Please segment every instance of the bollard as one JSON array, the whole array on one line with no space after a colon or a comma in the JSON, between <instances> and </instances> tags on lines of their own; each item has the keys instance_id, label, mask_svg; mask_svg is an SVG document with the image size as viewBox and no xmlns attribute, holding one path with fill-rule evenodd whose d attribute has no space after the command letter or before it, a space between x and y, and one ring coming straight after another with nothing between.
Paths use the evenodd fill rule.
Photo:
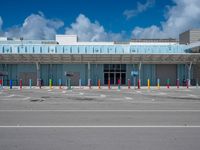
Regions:
<instances>
[{"instance_id":1,"label":"bollard","mask_svg":"<svg viewBox=\"0 0 200 150\"><path fill-rule=\"evenodd\" d=\"M178 78L176 84L177 86L178 89L180 85L179 79Z\"/></svg>"},{"instance_id":2,"label":"bollard","mask_svg":"<svg viewBox=\"0 0 200 150\"><path fill-rule=\"evenodd\" d=\"M128 89L130 89L131 83L129 78L128 81Z\"/></svg>"},{"instance_id":3,"label":"bollard","mask_svg":"<svg viewBox=\"0 0 200 150\"><path fill-rule=\"evenodd\" d=\"M187 79L186 82L186 87L189 88L189 79Z\"/></svg>"},{"instance_id":4,"label":"bollard","mask_svg":"<svg viewBox=\"0 0 200 150\"><path fill-rule=\"evenodd\" d=\"M40 78L39 81L39 87L41 90L42 83Z\"/></svg>"},{"instance_id":5,"label":"bollard","mask_svg":"<svg viewBox=\"0 0 200 150\"><path fill-rule=\"evenodd\" d=\"M196 81L196 87L197 89L199 85L198 82L198 78Z\"/></svg>"},{"instance_id":6,"label":"bollard","mask_svg":"<svg viewBox=\"0 0 200 150\"><path fill-rule=\"evenodd\" d=\"M3 89L3 79L0 79L0 89Z\"/></svg>"},{"instance_id":7,"label":"bollard","mask_svg":"<svg viewBox=\"0 0 200 150\"><path fill-rule=\"evenodd\" d=\"M120 86L121 82L120 84L120 79L118 79L118 90L120 90Z\"/></svg>"},{"instance_id":8,"label":"bollard","mask_svg":"<svg viewBox=\"0 0 200 150\"><path fill-rule=\"evenodd\" d=\"M10 82L10 89L12 89L12 84L13 84L11 79Z\"/></svg>"},{"instance_id":9,"label":"bollard","mask_svg":"<svg viewBox=\"0 0 200 150\"><path fill-rule=\"evenodd\" d=\"M79 86L81 89L81 79L79 79Z\"/></svg>"},{"instance_id":10,"label":"bollard","mask_svg":"<svg viewBox=\"0 0 200 150\"><path fill-rule=\"evenodd\" d=\"M148 89L150 89L150 79L147 80Z\"/></svg>"},{"instance_id":11,"label":"bollard","mask_svg":"<svg viewBox=\"0 0 200 150\"><path fill-rule=\"evenodd\" d=\"M29 79L29 84L30 90L32 87L32 81L33 80Z\"/></svg>"},{"instance_id":12,"label":"bollard","mask_svg":"<svg viewBox=\"0 0 200 150\"><path fill-rule=\"evenodd\" d=\"M98 81L98 87L100 90L100 78Z\"/></svg>"},{"instance_id":13,"label":"bollard","mask_svg":"<svg viewBox=\"0 0 200 150\"><path fill-rule=\"evenodd\" d=\"M157 82L157 88L160 89L160 79L158 77Z\"/></svg>"},{"instance_id":14,"label":"bollard","mask_svg":"<svg viewBox=\"0 0 200 150\"><path fill-rule=\"evenodd\" d=\"M140 79L138 79L138 89L140 89Z\"/></svg>"},{"instance_id":15,"label":"bollard","mask_svg":"<svg viewBox=\"0 0 200 150\"><path fill-rule=\"evenodd\" d=\"M169 89L170 84L170 80L168 78L167 80L167 88Z\"/></svg>"},{"instance_id":16,"label":"bollard","mask_svg":"<svg viewBox=\"0 0 200 150\"><path fill-rule=\"evenodd\" d=\"M67 81L67 89L70 90L71 90L71 82L69 78Z\"/></svg>"},{"instance_id":17,"label":"bollard","mask_svg":"<svg viewBox=\"0 0 200 150\"><path fill-rule=\"evenodd\" d=\"M108 79L108 89L110 89L110 79Z\"/></svg>"},{"instance_id":18,"label":"bollard","mask_svg":"<svg viewBox=\"0 0 200 150\"><path fill-rule=\"evenodd\" d=\"M49 86L51 90L52 88L52 79L49 79Z\"/></svg>"},{"instance_id":19,"label":"bollard","mask_svg":"<svg viewBox=\"0 0 200 150\"><path fill-rule=\"evenodd\" d=\"M20 90L22 90L22 79L20 79Z\"/></svg>"},{"instance_id":20,"label":"bollard","mask_svg":"<svg viewBox=\"0 0 200 150\"><path fill-rule=\"evenodd\" d=\"M59 79L59 89L62 89L62 81L63 80Z\"/></svg>"},{"instance_id":21,"label":"bollard","mask_svg":"<svg viewBox=\"0 0 200 150\"><path fill-rule=\"evenodd\" d=\"M88 79L88 84L90 90L91 88L91 79Z\"/></svg>"},{"instance_id":22,"label":"bollard","mask_svg":"<svg viewBox=\"0 0 200 150\"><path fill-rule=\"evenodd\" d=\"M71 82L70 77L67 81L67 89L69 90L73 89L71 87Z\"/></svg>"}]
</instances>

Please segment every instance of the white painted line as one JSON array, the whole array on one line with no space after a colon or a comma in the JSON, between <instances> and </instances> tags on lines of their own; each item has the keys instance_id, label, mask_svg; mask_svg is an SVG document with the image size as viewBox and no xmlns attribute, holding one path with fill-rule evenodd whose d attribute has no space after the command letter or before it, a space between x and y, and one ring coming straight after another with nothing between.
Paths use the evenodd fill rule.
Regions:
<instances>
[{"instance_id":1,"label":"white painted line","mask_svg":"<svg viewBox=\"0 0 200 150\"><path fill-rule=\"evenodd\" d=\"M5 97L14 97L16 95L12 94L7 96Z\"/></svg>"},{"instance_id":2,"label":"white painted line","mask_svg":"<svg viewBox=\"0 0 200 150\"><path fill-rule=\"evenodd\" d=\"M125 99L129 100L133 100L132 99L131 97L125 97Z\"/></svg>"},{"instance_id":3,"label":"white painted line","mask_svg":"<svg viewBox=\"0 0 200 150\"><path fill-rule=\"evenodd\" d=\"M28 100L32 97L26 97L21 100Z\"/></svg>"},{"instance_id":4,"label":"white painted line","mask_svg":"<svg viewBox=\"0 0 200 150\"><path fill-rule=\"evenodd\" d=\"M37 109L33 110L33 109L28 110L24 110L18 109L20 110L0 110L0 112L200 112L200 110L179 110L181 109L177 110L105 110L107 109L103 110L104 109L100 110L77 110L79 109L75 110L74 109L72 110L63 110L57 109L59 110L54 109L50 110L35 110Z\"/></svg>"},{"instance_id":5,"label":"white painted line","mask_svg":"<svg viewBox=\"0 0 200 150\"><path fill-rule=\"evenodd\" d=\"M105 98L107 96L102 94L101 93L100 97Z\"/></svg>"},{"instance_id":6,"label":"white painted line","mask_svg":"<svg viewBox=\"0 0 200 150\"><path fill-rule=\"evenodd\" d=\"M163 92L157 92L159 93L154 93L150 95L163 95L163 96L168 94Z\"/></svg>"},{"instance_id":7,"label":"white painted line","mask_svg":"<svg viewBox=\"0 0 200 150\"><path fill-rule=\"evenodd\" d=\"M80 92L79 95L84 95L84 93Z\"/></svg>"},{"instance_id":8,"label":"white painted line","mask_svg":"<svg viewBox=\"0 0 200 150\"><path fill-rule=\"evenodd\" d=\"M188 96L194 98L198 98L198 96L196 95L191 94L187 94Z\"/></svg>"},{"instance_id":9,"label":"white painted line","mask_svg":"<svg viewBox=\"0 0 200 150\"><path fill-rule=\"evenodd\" d=\"M121 103L125 104L123 103L139 104L200 104L200 102L188 101L189 102L184 101L186 102L177 101L171 102L167 102L161 101L163 102L155 101L148 101L150 102L144 101L131 101L133 100L129 101L127 101L129 100L125 101L121 99L120 100L116 99L117 100L113 100L99 101L76 101L78 102L73 101L73 103L70 99L70 101L54 102L49 102L45 101L42 103L36 103L39 104L112 104ZM16 101L13 99L11 100L9 101ZM0 101L4 101L2 100L0 100Z\"/></svg>"},{"instance_id":10,"label":"white painted line","mask_svg":"<svg viewBox=\"0 0 200 150\"><path fill-rule=\"evenodd\" d=\"M155 125L149 126L150 125L144 126L30 126L32 125L28 126L18 125L16 126L0 126L0 128L200 128L200 126L196 126L190 125L186 126L182 125L178 125L176 126L177 125L172 126L174 125L164 126L153 126Z\"/></svg>"}]
</instances>

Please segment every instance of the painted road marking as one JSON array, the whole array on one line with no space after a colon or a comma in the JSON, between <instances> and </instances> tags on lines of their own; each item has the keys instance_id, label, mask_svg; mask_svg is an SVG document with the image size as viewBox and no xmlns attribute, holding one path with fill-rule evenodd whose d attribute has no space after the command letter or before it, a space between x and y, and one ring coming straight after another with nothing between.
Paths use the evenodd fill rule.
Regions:
<instances>
[{"instance_id":1,"label":"painted road marking","mask_svg":"<svg viewBox=\"0 0 200 150\"><path fill-rule=\"evenodd\" d=\"M191 94L187 94L189 97L198 98L198 96Z\"/></svg>"},{"instance_id":2,"label":"painted road marking","mask_svg":"<svg viewBox=\"0 0 200 150\"><path fill-rule=\"evenodd\" d=\"M102 94L101 93L100 97L105 98L107 96Z\"/></svg>"},{"instance_id":3,"label":"painted road marking","mask_svg":"<svg viewBox=\"0 0 200 150\"><path fill-rule=\"evenodd\" d=\"M14 97L16 95L12 94L7 96L5 97Z\"/></svg>"},{"instance_id":4,"label":"painted road marking","mask_svg":"<svg viewBox=\"0 0 200 150\"><path fill-rule=\"evenodd\" d=\"M21 100L28 100L32 97L26 97Z\"/></svg>"},{"instance_id":5,"label":"painted road marking","mask_svg":"<svg viewBox=\"0 0 200 150\"><path fill-rule=\"evenodd\" d=\"M149 125L145 126L28 126L19 125L15 126L0 126L0 128L200 128L200 126L185 125L181 125L177 126L176 125L172 126L174 125L164 126L147 126Z\"/></svg>"},{"instance_id":6,"label":"painted road marking","mask_svg":"<svg viewBox=\"0 0 200 150\"><path fill-rule=\"evenodd\" d=\"M125 97L126 100L132 100L132 98L130 97Z\"/></svg>"},{"instance_id":7,"label":"painted road marking","mask_svg":"<svg viewBox=\"0 0 200 150\"><path fill-rule=\"evenodd\" d=\"M6 110L0 110L0 112L200 112L200 110L180 110L182 109L176 110L165 110L167 109L163 110L141 110L143 109L139 110L141 109L135 110L105 110L107 109L103 110L104 109L98 110L83 110L85 109L81 110L82 109L78 110L79 109L75 110L76 109L70 110L63 110L57 109L59 110L54 109L50 110L45 109L43 110L36 110L38 109L32 110L34 109L26 110L8 110L4 109Z\"/></svg>"}]
</instances>

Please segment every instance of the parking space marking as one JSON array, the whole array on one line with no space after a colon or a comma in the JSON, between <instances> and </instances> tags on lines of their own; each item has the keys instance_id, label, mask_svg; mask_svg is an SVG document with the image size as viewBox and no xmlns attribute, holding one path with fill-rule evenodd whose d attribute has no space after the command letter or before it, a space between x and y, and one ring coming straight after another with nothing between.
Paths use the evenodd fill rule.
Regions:
<instances>
[{"instance_id":1,"label":"parking space marking","mask_svg":"<svg viewBox=\"0 0 200 150\"><path fill-rule=\"evenodd\" d=\"M132 98L130 97L125 97L126 100L132 100Z\"/></svg>"},{"instance_id":2,"label":"parking space marking","mask_svg":"<svg viewBox=\"0 0 200 150\"><path fill-rule=\"evenodd\" d=\"M26 97L24 98L22 99L24 100L28 100L32 97Z\"/></svg>"},{"instance_id":3,"label":"parking space marking","mask_svg":"<svg viewBox=\"0 0 200 150\"><path fill-rule=\"evenodd\" d=\"M188 96L194 98L198 98L198 96L193 94L187 94Z\"/></svg>"},{"instance_id":4,"label":"parking space marking","mask_svg":"<svg viewBox=\"0 0 200 150\"><path fill-rule=\"evenodd\" d=\"M84 95L84 93L80 92L79 95Z\"/></svg>"},{"instance_id":5,"label":"parking space marking","mask_svg":"<svg viewBox=\"0 0 200 150\"><path fill-rule=\"evenodd\" d=\"M200 126L188 125L187 126L183 125L177 125L161 126L163 125L159 126L154 125L150 126L149 125L143 126L130 126L132 125L128 126L129 125L125 126L116 126L118 125L105 126L101 125L103 126L61 126L63 125L59 126L39 126L35 125L37 126L33 126L29 125L31 126L17 125L18 126L12 125L14 126L0 126L0 128L200 128Z\"/></svg>"},{"instance_id":6,"label":"parking space marking","mask_svg":"<svg viewBox=\"0 0 200 150\"><path fill-rule=\"evenodd\" d=\"M107 95L101 94L100 97L105 98L106 96Z\"/></svg>"},{"instance_id":7,"label":"parking space marking","mask_svg":"<svg viewBox=\"0 0 200 150\"><path fill-rule=\"evenodd\" d=\"M12 94L7 96L5 97L14 97L16 95Z\"/></svg>"}]
</instances>

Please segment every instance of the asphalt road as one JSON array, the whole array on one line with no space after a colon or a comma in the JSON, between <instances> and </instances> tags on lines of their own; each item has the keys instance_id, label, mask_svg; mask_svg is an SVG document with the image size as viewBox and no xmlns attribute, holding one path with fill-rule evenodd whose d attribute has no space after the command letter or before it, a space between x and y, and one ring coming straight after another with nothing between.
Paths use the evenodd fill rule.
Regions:
<instances>
[{"instance_id":1,"label":"asphalt road","mask_svg":"<svg viewBox=\"0 0 200 150\"><path fill-rule=\"evenodd\" d=\"M159 89L147 89L135 90L121 89L120 91L116 88L111 90L103 89L83 89L63 90L45 88L40 90L38 89L26 89L20 90L16 88L12 90L5 89L0 91L0 150L25 150L29 149L33 150L37 149L50 150L68 149L73 150L81 149L82 150L128 150L132 149L151 150L200 150L200 89L196 88L192 88L188 89L184 88L179 89L173 88L169 89L163 88Z\"/></svg>"}]
</instances>

